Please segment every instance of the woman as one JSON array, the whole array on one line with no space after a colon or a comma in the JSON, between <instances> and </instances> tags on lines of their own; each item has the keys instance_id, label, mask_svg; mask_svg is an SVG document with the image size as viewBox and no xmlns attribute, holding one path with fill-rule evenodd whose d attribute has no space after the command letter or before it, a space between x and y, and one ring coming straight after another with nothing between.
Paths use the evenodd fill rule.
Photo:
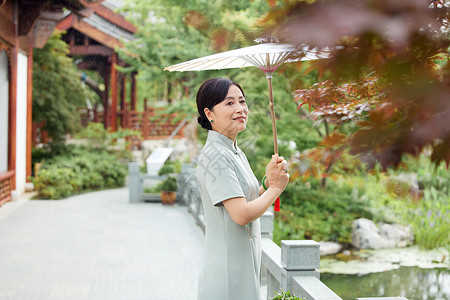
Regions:
<instances>
[{"instance_id":1,"label":"woman","mask_svg":"<svg viewBox=\"0 0 450 300\"><path fill-rule=\"evenodd\" d=\"M261 259L260 228L259 218L273 203L286 187L289 177L286 168L286 160L274 154L266 169L266 175L263 179L263 186L260 186L252 171L245 155L237 146L236 140L238 133L246 129L248 114L248 110L242 88L236 83L224 78L206 80L202 85L197 94L198 121L202 127L208 130L207 141L198 158L196 174L203 203L206 224L204 264L199 279L198 300L260 300L260 284L259 280Z\"/></svg>"}]
</instances>

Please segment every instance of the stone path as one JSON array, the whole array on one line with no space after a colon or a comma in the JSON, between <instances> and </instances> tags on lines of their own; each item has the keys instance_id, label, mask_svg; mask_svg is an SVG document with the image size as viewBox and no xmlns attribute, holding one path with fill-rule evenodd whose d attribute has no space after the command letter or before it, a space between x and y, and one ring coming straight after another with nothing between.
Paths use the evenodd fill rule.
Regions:
<instances>
[{"instance_id":1,"label":"stone path","mask_svg":"<svg viewBox=\"0 0 450 300\"><path fill-rule=\"evenodd\" d=\"M0 206L0 300L72 300L94 299L109 300L170 300L174 299L191 300L196 299L198 274L200 269L204 237L203 233L185 207L175 206L164 206L158 203L128 203L128 188L84 194L57 201L41 200L17 201Z\"/></svg>"}]
</instances>

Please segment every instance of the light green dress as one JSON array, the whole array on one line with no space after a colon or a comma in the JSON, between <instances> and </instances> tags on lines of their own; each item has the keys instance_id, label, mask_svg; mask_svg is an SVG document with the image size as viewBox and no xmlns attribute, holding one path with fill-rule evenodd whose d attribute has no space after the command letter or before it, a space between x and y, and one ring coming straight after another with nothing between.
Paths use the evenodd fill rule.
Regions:
<instances>
[{"instance_id":1,"label":"light green dress","mask_svg":"<svg viewBox=\"0 0 450 300\"><path fill-rule=\"evenodd\" d=\"M251 201L259 197L259 184L251 169L247 159L243 152L227 137L215 131L209 130L206 143L198 158L196 174L203 204L206 224L204 260L199 279L198 300L260 300L261 235L259 219L245 226L238 225L233 221L222 203L224 200L236 197L245 197L247 201Z\"/></svg>"}]
</instances>

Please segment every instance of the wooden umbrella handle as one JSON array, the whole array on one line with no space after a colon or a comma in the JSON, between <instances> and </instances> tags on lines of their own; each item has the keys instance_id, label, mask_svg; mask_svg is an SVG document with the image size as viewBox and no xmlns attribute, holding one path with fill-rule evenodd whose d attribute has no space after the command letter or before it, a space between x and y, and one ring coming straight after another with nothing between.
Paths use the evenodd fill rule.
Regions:
<instances>
[{"instance_id":1,"label":"wooden umbrella handle","mask_svg":"<svg viewBox=\"0 0 450 300\"><path fill-rule=\"evenodd\" d=\"M271 115L272 123L273 136L274 146L274 154L278 154L277 133L276 126L276 122L274 110L273 92L272 81L272 73L274 72L266 72L266 77L268 82L269 96L269 106ZM280 211L280 198L278 197L275 202L274 205L274 211Z\"/></svg>"},{"instance_id":2,"label":"wooden umbrella handle","mask_svg":"<svg viewBox=\"0 0 450 300\"><path fill-rule=\"evenodd\" d=\"M270 75L266 73L266 77L268 82L269 92L269 105L272 123L273 138L274 144L274 153L278 155L277 135L276 123L276 119L274 109L273 93L272 82L272 77L271 73Z\"/></svg>"}]
</instances>

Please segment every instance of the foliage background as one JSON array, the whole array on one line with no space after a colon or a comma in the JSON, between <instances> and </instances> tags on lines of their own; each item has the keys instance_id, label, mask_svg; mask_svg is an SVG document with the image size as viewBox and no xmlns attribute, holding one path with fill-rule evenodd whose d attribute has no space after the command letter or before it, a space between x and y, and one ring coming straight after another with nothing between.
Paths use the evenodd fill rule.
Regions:
<instances>
[{"instance_id":1,"label":"foliage background","mask_svg":"<svg viewBox=\"0 0 450 300\"><path fill-rule=\"evenodd\" d=\"M243 86L250 111L248 129L239 136L239 146L244 150L257 177L261 179L272 152L272 137L268 101L267 83L263 73L254 68L236 70L172 73L163 71L164 67L198 57L254 44L253 40L263 35L275 33L285 41L300 44L304 42L322 47L340 45L328 60L285 64L275 72L273 81L280 153L289 160L292 180L282 196L282 211L276 214L274 239L304 239L329 240L349 243L351 239L351 223L355 218L364 217L379 221L404 223L413 226L417 243L428 248L449 245L449 170L441 161L448 163L449 112L448 107L448 4L441 1L434 1L428 6L401 0L395 5L388 1L380 1L378 6L371 6L369 1L341 1L339 5L332 1L231 1L174 0L159 2L127 0L121 10L138 28L137 39L127 45L126 51L118 50L121 56L130 65L121 71L138 72L138 109L143 107L143 99L148 97L150 106L164 106L168 113L175 111L190 119L196 115L195 99L196 89L204 80L214 77L228 77ZM126 171L120 163L126 160L127 151L117 150L114 141L131 133L118 131L115 136L92 124L79 137L89 141L89 148L63 146L65 134L77 132L79 121L76 108L82 106L89 94L81 85L77 71L67 53L67 46L56 32L43 49L34 51L33 104L33 121L45 121L45 130L51 135L53 154L35 149L35 157L47 159L33 179L41 195L50 198L58 198L87 189L121 186ZM423 30L424 26L437 21L442 22L440 34ZM393 19L410 20L399 27L386 26ZM404 36L389 36L391 28L403 28ZM403 181L404 174L415 174L416 181ZM340 22L348 16L359 16L354 22ZM199 141L204 143L206 132L199 131ZM384 22L371 22L376 18Z\"/></svg>"},{"instance_id":2,"label":"foliage background","mask_svg":"<svg viewBox=\"0 0 450 300\"><path fill-rule=\"evenodd\" d=\"M77 108L85 106L86 92L82 85L78 75L78 70L69 56L68 44L61 40L61 32L56 31L50 38L43 49L34 49L33 54L33 122L45 122L43 128L48 134L51 139L51 144L57 153L64 143L65 135L73 133L81 129L79 116L77 112Z\"/></svg>"},{"instance_id":3,"label":"foliage background","mask_svg":"<svg viewBox=\"0 0 450 300\"><path fill-rule=\"evenodd\" d=\"M267 83L263 73L251 68L236 70L173 73L163 72L164 67L184 61L222 51L252 45L255 38L267 34L275 33L285 41L323 46L343 45L329 60L284 64L274 75L274 93L280 153L290 161L292 181L282 196L282 211L276 215L275 240L295 238L309 238L349 243L351 238L351 222L360 216L378 221L407 223L416 229L416 242L426 247L448 245L448 238L437 238L450 230L449 218L441 217L448 212L449 191L441 188L449 183L446 166L432 167L429 160L448 160L443 151L430 153L429 140L412 139L417 147L409 146L411 140L401 138L412 135L405 131L414 121L423 100L431 98L426 93L436 86L442 87L442 79L448 67L447 33L437 36L421 30L426 23L444 19L446 6L442 6L430 13L423 1L414 2L402 1L394 5L388 1L379 1L379 6L371 6L369 1L336 3L331 1L216 1L212 3L173 0L163 2L127 1L123 10L139 28L138 39L127 47L136 56L126 57L131 66L129 71L139 71L139 93L141 98L148 97L154 105L165 105L168 111L177 111L192 115L196 114L194 102L197 87L207 78L223 76L238 82L244 89L250 112L248 127L239 137L239 146L244 150L257 177L261 178L272 152L271 124L268 107ZM415 190L414 182L405 182L399 179L405 174L417 174L420 190ZM425 211L429 222L426 228L432 242L427 241L418 228L423 228ZM443 53L438 67L428 68L433 64L427 64L436 53ZM386 26L392 19L412 20L400 26ZM389 35L397 27L405 31L404 37ZM419 115L419 121L438 115L433 109L428 116ZM206 133L200 129L199 140L204 143ZM349 16L355 16L354 22L340 22ZM441 123L436 129L436 133L446 132ZM412 98L410 86L416 86L415 94ZM404 153L410 153L420 158L405 157ZM442 102L438 96L436 106L442 108ZM431 126L426 122L427 131L434 132ZM301 28L302 36L295 28ZM301 103L309 105L298 108ZM404 215L405 208L411 211ZM410 111L403 107L414 107ZM413 17L423 14L423 18ZM368 163L372 171L367 171Z\"/></svg>"}]
</instances>

